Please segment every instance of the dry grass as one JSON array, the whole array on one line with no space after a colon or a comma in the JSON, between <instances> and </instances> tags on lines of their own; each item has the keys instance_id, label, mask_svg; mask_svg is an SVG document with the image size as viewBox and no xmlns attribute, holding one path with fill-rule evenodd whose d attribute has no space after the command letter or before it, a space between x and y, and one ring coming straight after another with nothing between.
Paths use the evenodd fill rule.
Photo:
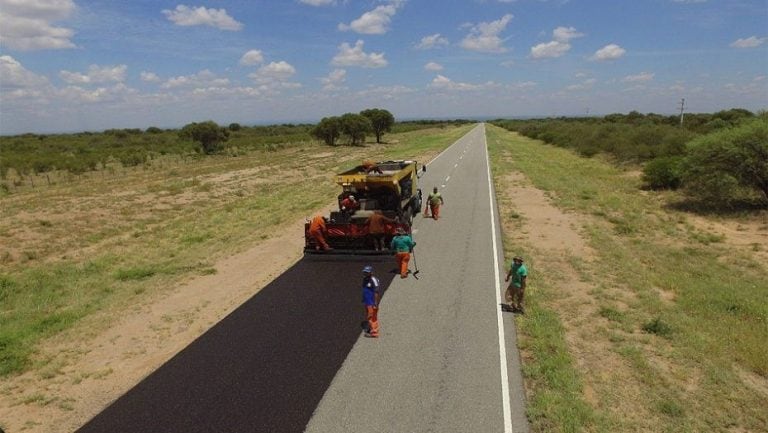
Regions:
<instances>
[{"instance_id":1,"label":"dry grass","mask_svg":"<svg viewBox=\"0 0 768 433\"><path fill-rule=\"evenodd\" d=\"M519 320L527 386L531 393L529 410L536 431L749 432L766 431L768 399L764 391L768 382L768 360L765 356L765 343L768 339L768 270L755 243L762 243L766 233L763 213L727 221L684 214L671 208L663 194L640 193L638 180L599 160L583 159L569 152L490 127L488 131L498 190L507 192L500 198L508 254L523 252L530 257L532 272L529 313ZM556 207L573 222L573 228L589 248L575 247L570 257L551 241L555 216L537 220L531 213L542 211L534 203ZM545 196L529 191L533 187L547 192ZM521 173L510 177L509 167Z\"/></svg>"}]
</instances>

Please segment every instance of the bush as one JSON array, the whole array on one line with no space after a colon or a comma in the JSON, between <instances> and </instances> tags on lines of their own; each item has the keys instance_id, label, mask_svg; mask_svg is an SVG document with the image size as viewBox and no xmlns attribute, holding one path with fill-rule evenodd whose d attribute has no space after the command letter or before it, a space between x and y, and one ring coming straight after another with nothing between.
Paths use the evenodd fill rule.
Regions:
<instances>
[{"instance_id":1,"label":"bush","mask_svg":"<svg viewBox=\"0 0 768 433\"><path fill-rule=\"evenodd\" d=\"M229 131L225 128L221 127L213 121L207 121L199 123L192 123L184 126L179 134L181 138L188 138L199 143L202 149L205 154L212 154L218 152L222 143L228 140L229 136Z\"/></svg>"},{"instance_id":2,"label":"bush","mask_svg":"<svg viewBox=\"0 0 768 433\"><path fill-rule=\"evenodd\" d=\"M657 335L665 338L671 336L673 331L670 325L666 324L661 318L657 317L642 325L642 330L647 333Z\"/></svg>"},{"instance_id":3,"label":"bush","mask_svg":"<svg viewBox=\"0 0 768 433\"><path fill-rule=\"evenodd\" d=\"M642 178L647 187L651 189L676 189L681 185L682 179L682 167L683 157L679 156L670 156L668 157L659 157L654 159L647 163L643 169L643 174Z\"/></svg>"},{"instance_id":4,"label":"bush","mask_svg":"<svg viewBox=\"0 0 768 433\"><path fill-rule=\"evenodd\" d=\"M689 143L688 154L685 159L682 173L683 183L686 189L693 197L709 201L713 200L727 204L736 200L745 199L750 195L759 195L768 206L768 120L761 118L744 122L740 126L722 130L699 138Z\"/></svg>"}]
</instances>

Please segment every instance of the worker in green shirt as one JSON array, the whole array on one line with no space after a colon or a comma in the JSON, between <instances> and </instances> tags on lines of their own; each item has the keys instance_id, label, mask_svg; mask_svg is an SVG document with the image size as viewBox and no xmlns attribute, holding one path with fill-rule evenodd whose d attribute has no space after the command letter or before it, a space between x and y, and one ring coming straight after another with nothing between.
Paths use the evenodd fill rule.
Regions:
<instances>
[{"instance_id":1,"label":"worker in green shirt","mask_svg":"<svg viewBox=\"0 0 768 433\"><path fill-rule=\"evenodd\" d=\"M428 218L430 210L432 214L432 217L436 220L438 220L440 207L444 202L443 198L439 192L437 187L434 187L433 192L429 194L427 200L427 204L424 211L424 216Z\"/></svg>"},{"instance_id":2,"label":"worker in green shirt","mask_svg":"<svg viewBox=\"0 0 768 433\"><path fill-rule=\"evenodd\" d=\"M408 264L410 260L411 253L416 244L410 236L401 228L396 229L396 236L391 240L390 249L394 252L399 268L401 278L407 278L408 274Z\"/></svg>"},{"instance_id":3,"label":"worker in green shirt","mask_svg":"<svg viewBox=\"0 0 768 433\"><path fill-rule=\"evenodd\" d=\"M503 310L509 312L524 314L524 309L523 302L528 272L526 267L523 263L523 258L520 256L515 256L512 264L506 276L505 281L511 281L505 293L505 299L507 303L502 306Z\"/></svg>"}]
</instances>

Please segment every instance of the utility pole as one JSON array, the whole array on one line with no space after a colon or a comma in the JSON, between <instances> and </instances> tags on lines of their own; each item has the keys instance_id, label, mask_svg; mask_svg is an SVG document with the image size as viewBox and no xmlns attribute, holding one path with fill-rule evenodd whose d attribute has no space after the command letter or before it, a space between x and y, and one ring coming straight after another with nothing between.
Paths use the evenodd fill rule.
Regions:
<instances>
[{"instance_id":1,"label":"utility pole","mask_svg":"<svg viewBox=\"0 0 768 433\"><path fill-rule=\"evenodd\" d=\"M684 115L685 103L685 99L683 98L681 99L680 108L680 126L682 129L683 125Z\"/></svg>"}]
</instances>

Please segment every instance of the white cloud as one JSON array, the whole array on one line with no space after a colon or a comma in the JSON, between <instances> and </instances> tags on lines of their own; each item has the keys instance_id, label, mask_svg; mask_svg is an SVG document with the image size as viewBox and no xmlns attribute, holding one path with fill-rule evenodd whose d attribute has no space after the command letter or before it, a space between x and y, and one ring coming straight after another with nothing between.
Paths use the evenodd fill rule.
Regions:
<instances>
[{"instance_id":1,"label":"white cloud","mask_svg":"<svg viewBox=\"0 0 768 433\"><path fill-rule=\"evenodd\" d=\"M127 65L105 66L91 65L87 73L72 72L64 70L59 72L59 76L66 82L70 84L91 84L109 82L124 82L127 69Z\"/></svg>"},{"instance_id":2,"label":"white cloud","mask_svg":"<svg viewBox=\"0 0 768 433\"><path fill-rule=\"evenodd\" d=\"M0 58L0 77L3 77L0 81L0 88L5 96L6 91L17 89L30 88L35 88L49 85L48 79L44 76L38 75L26 69L16 60L12 57L7 55L2 55Z\"/></svg>"},{"instance_id":3,"label":"white cloud","mask_svg":"<svg viewBox=\"0 0 768 433\"><path fill-rule=\"evenodd\" d=\"M553 40L561 42L568 42L572 39L585 36L584 34L579 32L573 27L564 27L560 26L553 30Z\"/></svg>"},{"instance_id":4,"label":"white cloud","mask_svg":"<svg viewBox=\"0 0 768 433\"><path fill-rule=\"evenodd\" d=\"M598 50L595 53L591 58L592 60L599 61L606 61L615 60L621 58L626 52L626 50L616 44L609 44Z\"/></svg>"},{"instance_id":5,"label":"white cloud","mask_svg":"<svg viewBox=\"0 0 768 433\"><path fill-rule=\"evenodd\" d=\"M296 73L296 69L291 65L284 61L272 62L259 68L257 72L248 76L259 82L263 82L284 81L288 79Z\"/></svg>"},{"instance_id":6,"label":"white cloud","mask_svg":"<svg viewBox=\"0 0 768 433\"><path fill-rule=\"evenodd\" d=\"M418 44L415 45L415 48L424 50L428 49L437 48L441 46L445 46L449 44L448 38L442 37L440 33L435 34L423 37Z\"/></svg>"},{"instance_id":7,"label":"white cloud","mask_svg":"<svg viewBox=\"0 0 768 433\"><path fill-rule=\"evenodd\" d=\"M490 22L483 22L470 27L470 32L461 42L461 47L473 51L497 53L508 51L503 45L504 40L498 36L503 31L514 16L508 13L498 20Z\"/></svg>"},{"instance_id":8,"label":"white cloud","mask_svg":"<svg viewBox=\"0 0 768 433\"><path fill-rule=\"evenodd\" d=\"M300 2L301 3L306 4L312 6L325 6L330 5L334 3L334 0L299 0Z\"/></svg>"},{"instance_id":9,"label":"white cloud","mask_svg":"<svg viewBox=\"0 0 768 433\"><path fill-rule=\"evenodd\" d=\"M768 37L759 38L755 36L752 36L748 38L741 38L737 40L730 44L731 47L738 48L754 48L759 46L763 44L768 38Z\"/></svg>"},{"instance_id":10,"label":"white cloud","mask_svg":"<svg viewBox=\"0 0 768 433\"><path fill-rule=\"evenodd\" d=\"M225 78L218 78L214 73L209 70L203 70L196 74L185 76L172 77L160 86L163 88L168 89L186 87L221 87L229 85L229 79Z\"/></svg>"},{"instance_id":11,"label":"white cloud","mask_svg":"<svg viewBox=\"0 0 768 433\"><path fill-rule=\"evenodd\" d=\"M263 53L259 50L250 50L244 54L241 58L239 62L242 65L254 65L259 64L263 62Z\"/></svg>"},{"instance_id":12,"label":"white cloud","mask_svg":"<svg viewBox=\"0 0 768 433\"><path fill-rule=\"evenodd\" d=\"M175 10L163 10L162 13L171 21L180 26L189 26L206 25L223 30L234 31L242 30L243 24L237 21L227 14L225 9L217 9L201 7L189 7L185 5L178 5Z\"/></svg>"},{"instance_id":13,"label":"white cloud","mask_svg":"<svg viewBox=\"0 0 768 433\"><path fill-rule=\"evenodd\" d=\"M507 60L500 63L501 66L508 68L510 68L515 65L515 61L510 59L511 60Z\"/></svg>"},{"instance_id":14,"label":"white cloud","mask_svg":"<svg viewBox=\"0 0 768 433\"><path fill-rule=\"evenodd\" d=\"M336 69L328 74L329 75L320 79L323 85L323 91L331 91L338 90L342 88L342 84L346 81L346 70L342 69Z\"/></svg>"},{"instance_id":15,"label":"white cloud","mask_svg":"<svg viewBox=\"0 0 768 433\"><path fill-rule=\"evenodd\" d=\"M562 56L571 48L570 44L557 41L550 41L552 42L538 44L531 48L531 57L535 59L546 58L554 58Z\"/></svg>"},{"instance_id":16,"label":"white cloud","mask_svg":"<svg viewBox=\"0 0 768 433\"><path fill-rule=\"evenodd\" d=\"M332 64L336 66L355 66L367 68L378 68L386 66L388 63L384 57L384 53L372 53L368 54L363 51L364 41L358 40L353 48L347 42L340 44L338 53L332 60Z\"/></svg>"},{"instance_id":17,"label":"white cloud","mask_svg":"<svg viewBox=\"0 0 768 433\"><path fill-rule=\"evenodd\" d=\"M275 94L284 89L291 89L300 88L302 84L288 81L296 73L296 69L291 65L283 60L278 62L272 62L259 68L256 72L248 75L253 80L259 85L258 89L260 93L267 94Z\"/></svg>"},{"instance_id":18,"label":"white cloud","mask_svg":"<svg viewBox=\"0 0 768 433\"><path fill-rule=\"evenodd\" d=\"M123 83L118 83L111 87L101 87L93 89L87 89L76 86L68 86L59 90L57 96L71 102L94 103L113 101L124 101L127 96L137 94L136 90L128 87Z\"/></svg>"},{"instance_id":19,"label":"white cloud","mask_svg":"<svg viewBox=\"0 0 768 433\"><path fill-rule=\"evenodd\" d=\"M35 1L9 0L0 0L0 27L2 31L0 35L0 43L8 48L23 51L50 49L64 49L77 47L71 40L74 35L74 31L67 28L52 26L53 22L68 18L75 9L75 3L71 0Z\"/></svg>"},{"instance_id":20,"label":"white cloud","mask_svg":"<svg viewBox=\"0 0 768 433\"><path fill-rule=\"evenodd\" d=\"M152 72L141 71L140 76L141 80L147 82L158 82L160 81L160 77L156 74Z\"/></svg>"},{"instance_id":21,"label":"white cloud","mask_svg":"<svg viewBox=\"0 0 768 433\"><path fill-rule=\"evenodd\" d=\"M430 62L426 64L425 63L424 69L430 71L440 71L444 69L443 66L435 62Z\"/></svg>"},{"instance_id":22,"label":"white cloud","mask_svg":"<svg viewBox=\"0 0 768 433\"><path fill-rule=\"evenodd\" d=\"M546 58L555 58L560 57L571 49L570 41L575 38L584 36L584 34L579 32L574 27L564 27L560 26L553 30L553 40L546 43L541 43L531 47L531 58L535 59Z\"/></svg>"},{"instance_id":23,"label":"white cloud","mask_svg":"<svg viewBox=\"0 0 768 433\"><path fill-rule=\"evenodd\" d=\"M364 13L361 17L353 21L348 25L343 23L338 25L338 30L345 31L351 30L361 34L383 34L389 31L389 27L391 20L403 2L398 0L390 3L391 4L376 7L374 10Z\"/></svg>"},{"instance_id":24,"label":"white cloud","mask_svg":"<svg viewBox=\"0 0 768 433\"><path fill-rule=\"evenodd\" d=\"M656 74L647 72L642 72L635 75L631 75L627 76L622 79L623 82L638 83L652 81L655 75Z\"/></svg>"},{"instance_id":25,"label":"white cloud","mask_svg":"<svg viewBox=\"0 0 768 433\"><path fill-rule=\"evenodd\" d=\"M491 81L485 83L479 84L456 82L442 75L438 74L431 82L428 87L435 89L444 90L467 91L479 90L498 86L499 85Z\"/></svg>"}]
</instances>

